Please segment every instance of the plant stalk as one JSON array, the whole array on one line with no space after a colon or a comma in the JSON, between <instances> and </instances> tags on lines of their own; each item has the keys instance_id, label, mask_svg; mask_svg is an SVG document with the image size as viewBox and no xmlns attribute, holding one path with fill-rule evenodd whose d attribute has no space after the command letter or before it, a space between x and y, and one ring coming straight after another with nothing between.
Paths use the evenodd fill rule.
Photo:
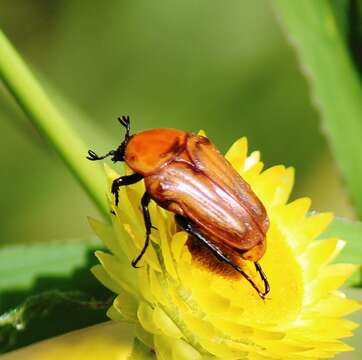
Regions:
<instances>
[{"instance_id":1,"label":"plant stalk","mask_svg":"<svg viewBox=\"0 0 362 360\"><path fill-rule=\"evenodd\" d=\"M0 77L21 108L42 135L63 160L68 168L77 179L81 185L96 205L101 213L108 219L109 218L108 209L104 193L105 183L100 167L89 161L86 158L88 148L78 135L50 100L45 92L24 61L0 29Z\"/></svg>"}]
</instances>

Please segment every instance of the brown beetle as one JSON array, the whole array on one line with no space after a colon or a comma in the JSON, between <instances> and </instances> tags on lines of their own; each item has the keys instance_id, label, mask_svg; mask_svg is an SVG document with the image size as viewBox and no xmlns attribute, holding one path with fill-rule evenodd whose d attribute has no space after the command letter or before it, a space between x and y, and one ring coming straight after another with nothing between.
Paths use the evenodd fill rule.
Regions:
<instances>
[{"instance_id":1,"label":"brown beetle","mask_svg":"<svg viewBox=\"0 0 362 360\"><path fill-rule=\"evenodd\" d=\"M208 138L179 130L163 128L149 130L130 136L130 121L128 116L123 116L118 120L126 129L125 139L118 148L100 157L90 149L87 159L92 160L101 160L111 155L113 162L125 161L135 174L119 177L113 181L112 190L117 206L119 201L118 192L120 186L129 185L144 179L146 190L141 201L146 230L146 239L143 249L132 264L135 268L147 249L152 226L148 206L151 199L163 208L176 214L175 219L179 226L208 248L218 260L228 264L245 277L263 299L269 291L269 284L258 262L265 252L266 238L269 222L265 208L250 187L213 145ZM241 267L232 260L235 255L253 262L264 283L264 292L260 291L248 274L243 271Z\"/></svg>"}]
</instances>

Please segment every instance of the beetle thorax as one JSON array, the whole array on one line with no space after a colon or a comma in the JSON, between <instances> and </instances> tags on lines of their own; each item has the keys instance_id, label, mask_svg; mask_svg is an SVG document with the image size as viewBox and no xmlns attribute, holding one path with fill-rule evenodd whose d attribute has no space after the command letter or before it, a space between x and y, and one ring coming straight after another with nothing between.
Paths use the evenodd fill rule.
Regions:
<instances>
[{"instance_id":1,"label":"beetle thorax","mask_svg":"<svg viewBox=\"0 0 362 360\"><path fill-rule=\"evenodd\" d=\"M171 161L180 153L184 150L188 133L175 129L152 129L134 135L129 141L126 148L125 157L126 163L136 172L145 176L156 172Z\"/></svg>"}]
</instances>

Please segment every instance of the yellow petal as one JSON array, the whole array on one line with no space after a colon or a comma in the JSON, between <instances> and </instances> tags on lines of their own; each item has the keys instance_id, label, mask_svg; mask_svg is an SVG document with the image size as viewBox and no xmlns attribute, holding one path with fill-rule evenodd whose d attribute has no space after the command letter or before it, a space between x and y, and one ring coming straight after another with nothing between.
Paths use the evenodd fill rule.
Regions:
<instances>
[{"instance_id":1,"label":"yellow petal","mask_svg":"<svg viewBox=\"0 0 362 360\"><path fill-rule=\"evenodd\" d=\"M290 194L294 181L294 172L293 168L284 169L286 168L283 166L279 165L273 167L266 170L253 181L252 186L253 189L257 195L261 200L268 210L275 206L285 204Z\"/></svg>"},{"instance_id":2,"label":"yellow petal","mask_svg":"<svg viewBox=\"0 0 362 360\"><path fill-rule=\"evenodd\" d=\"M244 176L245 171L246 172L253 167L259 164L260 162L260 151L253 151L245 160L243 171L242 175Z\"/></svg>"},{"instance_id":3,"label":"yellow petal","mask_svg":"<svg viewBox=\"0 0 362 360\"><path fill-rule=\"evenodd\" d=\"M246 351L229 346L223 342L214 341L206 339L201 339L200 342L203 347L209 352L217 357L221 359L235 360L239 359L243 359L246 357L247 353Z\"/></svg>"},{"instance_id":4,"label":"yellow petal","mask_svg":"<svg viewBox=\"0 0 362 360\"><path fill-rule=\"evenodd\" d=\"M172 349L173 343L172 338L170 338L166 336L156 336L158 335L154 336L154 340L156 356L157 360L171 360L172 358Z\"/></svg>"},{"instance_id":5,"label":"yellow petal","mask_svg":"<svg viewBox=\"0 0 362 360\"><path fill-rule=\"evenodd\" d=\"M319 275L317 279L310 284L307 289L305 303L306 305L313 304L322 299L326 297L333 291L339 288L359 267L359 265L345 264L334 264L326 267L321 270Z\"/></svg>"},{"instance_id":6,"label":"yellow petal","mask_svg":"<svg viewBox=\"0 0 362 360\"><path fill-rule=\"evenodd\" d=\"M161 284L160 279L157 273L151 269L149 270L150 288L152 293L155 300L160 303L164 305L168 304L167 303L167 298L165 293L164 288Z\"/></svg>"},{"instance_id":7,"label":"yellow petal","mask_svg":"<svg viewBox=\"0 0 362 360\"><path fill-rule=\"evenodd\" d=\"M107 180L108 188L110 191L112 184L113 180L119 177L120 176L118 172L105 163L103 165Z\"/></svg>"},{"instance_id":8,"label":"yellow petal","mask_svg":"<svg viewBox=\"0 0 362 360\"><path fill-rule=\"evenodd\" d=\"M150 303L155 303L156 301L151 290L150 280L149 275L149 271L148 267L143 267L137 269L138 279L138 288L139 288L143 298Z\"/></svg>"},{"instance_id":9,"label":"yellow petal","mask_svg":"<svg viewBox=\"0 0 362 360\"><path fill-rule=\"evenodd\" d=\"M182 337L182 333L176 325L170 318L160 307L156 307L153 312L153 319L155 324L157 324L158 329L160 329L163 333L165 335L173 338L177 338L177 339Z\"/></svg>"},{"instance_id":10,"label":"yellow petal","mask_svg":"<svg viewBox=\"0 0 362 360\"><path fill-rule=\"evenodd\" d=\"M264 165L263 163L259 161L254 164L252 164L245 170L243 170L242 174L241 174L243 178L252 188L253 190L253 185L256 180L263 169ZM245 163L247 164L250 157L248 157Z\"/></svg>"},{"instance_id":11,"label":"yellow petal","mask_svg":"<svg viewBox=\"0 0 362 360\"><path fill-rule=\"evenodd\" d=\"M183 315L183 320L187 326L188 329L196 336L200 339L202 338L209 339L211 340L215 335L215 330L211 323L207 321L201 319L195 316L190 313L186 313L184 314Z\"/></svg>"},{"instance_id":12,"label":"yellow petal","mask_svg":"<svg viewBox=\"0 0 362 360\"><path fill-rule=\"evenodd\" d=\"M124 318L125 319L129 321L136 321L137 319L138 299L133 296L129 294L124 291L122 291L116 298L113 303L113 306Z\"/></svg>"},{"instance_id":13,"label":"yellow petal","mask_svg":"<svg viewBox=\"0 0 362 360\"><path fill-rule=\"evenodd\" d=\"M303 264L305 281L309 282L313 280L319 273L320 269L325 265L332 261L340 252L344 248L345 242L335 238L324 240L314 241L306 250L302 255L300 259Z\"/></svg>"},{"instance_id":14,"label":"yellow petal","mask_svg":"<svg viewBox=\"0 0 362 360\"><path fill-rule=\"evenodd\" d=\"M102 283L105 287L109 289L113 292L117 294L123 291L123 289L119 282L115 280L110 276L108 274L105 270L103 266L99 264L95 265L91 269L92 274L96 277L96 279Z\"/></svg>"},{"instance_id":15,"label":"yellow petal","mask_svg":"<svg viewBox=\"0 0 362 360\"><path fill-rule=\"evenodd\" d=\"M172 287L170 290L171 300L175 305L180 313L190 312L190 308L187 303L186 303L182 297L175 288Z\"/></svg>"},{"instance_id":16,"label":"yellow petal","mask_svg":"<svg viewBox=\"0 0 362 360\"><path fill-rule=\"evenodd\" d=\"M159 213L158 217L157 226L158 229L161 242L161 247L164 263L167 271L170 275L172 278L177 279L177 273L175 267L174 260L173 260L169 242L168 231L165 220L164 216L163 209L159 208Z\"/></svg>"},{"instance_id":17,"label":"yellow petal","mask_svg":"<svg viewBox=\"0 0 362 360\"><path fill-rule=\"evenodd\" d=\"M304 221L301 225L298 230L298 241L297 248L299 252L304 251L306 247L324 231L333 219L333 213L319 213L319 214L306 217Z\"/></svg>"},{"instance_id":18,"label":"yellow petal","mask_svg":"<svg viewBox=\"0 0 362 360\"><path fill-rule=\"evenodd\" d=\"M145 253L140 261L138 266L141 266L146 263L156 271L161 272L161 268L158 257L156 253L152 243L150 242ZM132 227L126 226L125 225L125 229L128 233L131 238L132 238L135 250L134 253L138 256L145 244L146 233L134 232Z\"/></svg>"},{"instance_id":19,"label":"yellow petal","mask_svg":"<svg viewBox=\"0 0 362 360\"><path fill-rule=\"evenodd\" d=\"M172 345L172 359L175 360L197 360L201 359L201 354L194 348L186 342L181 339L177 339L179 340L174 341Z\"/></svg>"},{"instance_id":20,"label":"yellow petal","mask_svg":"<svg viewBox=\"0 0 362 360\"><path fill-rule=\"evenodd\" d=\"M346 298L344 294L340 292L333 292L329 296L313 305L305 311L304 317L309 318L315 317L318 314L323 316L332 317L341 317L345 316L362 308L362 302L355 300Z\"/></svg>"},{"instance_id":21,"label":"yellow petal","mask_svg":"<svg viewBox=\"0 0 362 360\"><path fill-rule=\"evenodd\" d=\"M209 291L198 291L196 295L195 293L195 297L199 304L206 312L211 313L218 313L222 316L229 308L231 303L230 298L227 294L220 294L216 291L216 287L214 292L210 287ZM240 313L243 311L239 308L238 311Z\"/></svg>"},{"instance_id":22,"label":"yellow petal","mask_svg":"<svg viewBox=\"0 0 362 360\"><path fill-rule=\"evenodd\" d=\"M135 327L127 323L112 322L108 322L79 330L41 342L1 356L1 360L65 360L97 360L102 359L113 360L126 359L132 354L135 331Z\"/></svg>"},{"instance_id":23,"label":"yellow petal","mask_svg":"<svg viewBox=\"0 0 362 360\"><path fill-rule=\"evenodd\" d=\"M138 308L137 315L140 323L144 329L150 333L155 334L161 334L161 332L158 327L157 323L155 323L153 314L154 310L150 305L144 302L141 302Z\"/></svg>"},{"instance_id":24,"label":"yellow petal","mask_svg":"<svg viewBox=\"0 0 362 360\"><path fill-rule=\"evenodd\" d=\"M139 199L144 194L145 190L144 181L142 180L136 183L131 185L127 185L127 189L131 189L136 193L138 194ZM129 167L125 161L124 165L125 173L126 175L130 175L134 173L134 171L130 168Z\"/></svg>"},{"instance_id":25,"label":"yellow petal","mask_svg":"<svg viewBox=\"0 0 362 360\"><path fill-rule=\"evenodd\" d=\"M129 235L131 233L126 230L130 226L127 224L122 224L119 218L115 216L113 217L112 218L112 227L116 240L119 245L119 246L125 254L127 258L129 265L136 256L137 253L138 255L138 251L135 247L133 238Z\"/></svg>"},{"instance_id":26,"label":"yellow petal","mask_svg":"<svg viewBox=\"0 0 362 360\"><path fill-rule=\"evenodd\" d=\"M230 163L237 172L241 173L244 167L244 163L246 159L247 155L247 147L248 149L247 139L244 137L236 141L230 148L227 152L225 156L225 157Z\"/></svg>"},{"instance_id":27,"label":"yellow petal","mask_svg":"<svg viewBox=\"0 0 362 360\"><path fill-rule=\"evenodd\" d=\"M221 318L215 318L217 317L209 319L211 322L218 330L235 339L241 339L250 338L254 332L253 328L249 326L242 325L235 322L229 321L227 321Z\"/></svg>"},{"instance_id":28,"label":"yellow petal","mask_svg":"<svg viewBox=\"0 0 362 360\"><path fill-rule=\"evenodd\" d=\"M121 313L115 308L113 304L112 304L110 308L108 309L106 315L107 313L108 318L114 321L118 321L122 322L127 321Z\"/></svg>"},{"instance_id":29,"label":"yellow petal","mask_svg":"<svg viewBox=\"0 0 362 360\"><path fill-rule=\"evenodd\" d=\"M330 318L326 317L321 317L310 320L305 320L301 322L300 326L290 329L289 334L291 336L295 336L295 338L300 340L303 338L313 340L329 341L341 338L352 336L352 331L359 326L359 325L351 321L343 319Z\"/></svg>"},{"instance_id":30,"label":"yellow petal","mask_svg":"<svg viewBox=\"0 0 362 360\"><path fill-rule=\"evenodd\" d=\"M176 262L178 262L180 258L182 250L185 245L188 238L188 234L186 232L182 231L181 232L177 232L177 233L173 235L171 242L171 247L173 255L174 258Z\"/></svg>"},{"instance_id":31,"label":"yellow petal","mask_svg":"<svg viewBox=\"0 0 362 360\"><path fill-rule=\"evenodd\" d=\"M154 344L153 335L148 332L138 323L134 325L136 329L135 332L135 336L147 347L151 349L155 348L154 347Z\"/></svg>"},{"instance_id":32,"label":"yellow petal","mask_svg":"<svg viewBox=\"0 0 362 360\"><path fill-rule=\"evenodd\" d=\"M88 220L91 227L95 233L103 242L106 247L111 250L112 253L117 256L120 261L124 262L127 260L124 251L120 245L121 243L117 241L117 238L114 231L112 226L103 223L90 217L89 216Z\"/></svg>"},{"instance_id":33,"label":"yellow petal","mask_svg":"<svg viewBox=\"0 0 362 360\"><path fill-rule=\"evenodd\" d=\"M123 264L116 260L118 259L114 256L97 250L95 254L98 259L107 273L113 281L127 291L137 296L138 290L135 284L135 270L128 264Z\"/></svg>"}]
</instances>

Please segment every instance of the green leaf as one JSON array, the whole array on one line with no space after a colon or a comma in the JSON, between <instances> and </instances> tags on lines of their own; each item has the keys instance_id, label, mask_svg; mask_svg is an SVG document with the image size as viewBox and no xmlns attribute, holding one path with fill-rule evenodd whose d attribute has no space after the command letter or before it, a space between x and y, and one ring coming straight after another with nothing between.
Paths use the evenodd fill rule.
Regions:
<instances>
[{"instance_id":1,"label":"green leaf","mask_svg":"<svg viewBox=\"0 0 362 360\"><path fill-rule=\"evenodd\" d=\"M337 258L336 261L340 263L345 263L362 264L362 222L355 222L345 219L339 218L335 218L333 221L322 235L321 237L325 238L330 237L335 237L346 241L346 245L342 251ZM348 284L353 284L351 285L362 287L362 276L361 271L353 275Z\"/></svg>"},{"instance_id":2,"label":"green leaf","mask_svg":"<svg viewBox=\"0 0 362 360\"><path fill-rule=\"evenodd\" d=\"M311 86L313 99L321 114L323 128L341 171L344 177L353 201L359 214L362 215L362 143L361 139L362 129L362 92L358 74L353 64L355 53L351 44L347 44L346 35L350 31L346 24L346 20L343 16L336 19L335 8L330 1L324 0L315 1L311 0L300 1L276 0L277 8L281 16L291 42L296 46L301 66Z\"/></svg>"},{"instance_id":3,"label":"green leaf","mask_svg":"<svg viewBox=\"0 0 362 360\"><path fill-rule=\"evenodd\" d=\"M95 241L77 241L57 242L46 244L9 246L0 249L0 353L15 349L30 344L34 342L107 320L105 309L109 304L113 295L94 278L88 269L96 263L94 255L94 250L101 247L100 242Z\"/></svg>"}]
</instances>

